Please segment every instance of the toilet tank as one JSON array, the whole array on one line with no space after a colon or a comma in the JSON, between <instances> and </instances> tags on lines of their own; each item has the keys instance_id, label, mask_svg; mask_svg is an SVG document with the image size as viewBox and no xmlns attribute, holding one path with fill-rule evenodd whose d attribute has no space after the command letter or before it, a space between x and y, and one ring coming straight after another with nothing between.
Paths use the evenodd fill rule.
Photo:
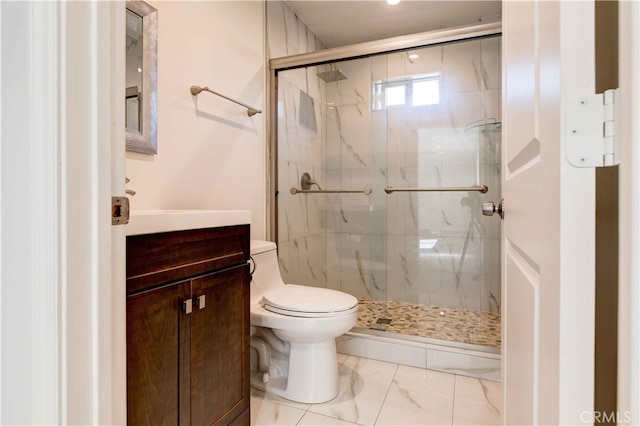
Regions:
<instances>
[{"instance_id":1,"label":"toilet tank","mask_svg":"<svg viewBox=\"0 0 640 426\"><path fill-rule=\"evenodd\" d=\"M251 268L253 272L250 287L250 297L251 303L255 303L259 302L265 292L271 288L284 285L279 268L277 256L276 244L269 241L255 240L251 240L250 245L250 252L255 266Z\"/></svg>"}]
</instances>

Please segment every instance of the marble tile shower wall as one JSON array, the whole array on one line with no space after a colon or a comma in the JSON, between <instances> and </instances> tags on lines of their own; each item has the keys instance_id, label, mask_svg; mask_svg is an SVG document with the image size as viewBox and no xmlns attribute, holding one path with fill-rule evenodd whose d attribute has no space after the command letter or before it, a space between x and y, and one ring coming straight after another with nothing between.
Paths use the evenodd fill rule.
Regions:
<instances>
[{"instance_id":1,"label":"marble tile shower wall","mask_svg":"<svg viewBox=\"0 0 640 426\"><path fill-rule=\"evenodd\" d=\"M266 5L267 21L267 38L268 58L275 58L298 54L311 52L326 48L316 36L282 0L269 0Z\"/></svg>"},{"instance_id":2,"label":"marble tile shower wall","mask_svg":"<svg viewBox=\"0 0 640 426\"><path fill-rule=\"evenodd\" d=\"M360 189L368 184L373 190L372 195L348 194L327 197L327 284L360 297L489 311L500 311L500 220L481 216L481 202L500 200L500 130L495 126L472 126L489 119L501 120L501 83L500 38L490 38L415 50L419 58L410 60L407 52L343 62L338 64L349 79L327 84L324 108L327 186L345 189ZM440 100L437 105L371 110L373 81L424 74L439 76ZM467 186L486 183L489 193L395 193L388 195L382 189L387 185L398 188L409 187Z\"/></svg>"},{"instance_id":3,"label":"marble tile shower wall","mask_svg":"<svg viewBox=\"0 0 640 426\"><path fill-rule=\"evenodd\" d=\"M323 85L316 75L317 69L313 67L308 69L291 70L279 74L278 89L278 185L280 193L278 200L278 242L280 267L284 281L324 287L327 281L326 263L326 197L319 195L291 195L288 190L292 187L300 188L300 175L306 171L323 186L325 181L324 152L322 143L321 104ZM269 57L273 58L314 51L325 47L286 4L281 1L268 1L267 6L267 30Z\"/></svg>"}]
</instances>

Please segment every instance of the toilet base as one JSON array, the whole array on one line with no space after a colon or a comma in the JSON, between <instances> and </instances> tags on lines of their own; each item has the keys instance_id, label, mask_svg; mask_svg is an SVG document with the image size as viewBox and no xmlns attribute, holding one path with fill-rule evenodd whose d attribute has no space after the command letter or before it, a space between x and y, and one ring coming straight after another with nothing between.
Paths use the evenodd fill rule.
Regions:
<instances>
[{"instance_id":1,"label":"toilet base","mask_svg":"<svg viewBox=\"0 0 640 426\"><path fill-rule=\"evenodd\" d=\"M328 401L336 397L339 392L339 386L338 365L335 338L327 341L310 343L290 343L290 351L287 356L271 349L271 363L269 367L269 382L263 383L263 373L258 372L253 359L250 374L250 384L256 389L282 397L296 402L307 403L320 403Z\"/></svg>"}]
</instances>

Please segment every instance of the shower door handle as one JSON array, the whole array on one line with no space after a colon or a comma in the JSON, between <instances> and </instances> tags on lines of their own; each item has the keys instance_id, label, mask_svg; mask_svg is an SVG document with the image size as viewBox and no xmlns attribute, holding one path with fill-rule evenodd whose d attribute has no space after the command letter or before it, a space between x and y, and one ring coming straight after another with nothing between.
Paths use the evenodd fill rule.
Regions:
<instances>
[{"instance_id":1,"label":"shower door handle","mask_svg":"<svg viewBox=\"0 0 640 426\"><path fill-rule=\"evenodd\" d=\"M497 206L492 202L486 202L482 204L482 214L486 216L493 216L497 212L501 219L504 219L505 210L504 205L504 200L503 198Z\"/></svg>"}]
</instances>

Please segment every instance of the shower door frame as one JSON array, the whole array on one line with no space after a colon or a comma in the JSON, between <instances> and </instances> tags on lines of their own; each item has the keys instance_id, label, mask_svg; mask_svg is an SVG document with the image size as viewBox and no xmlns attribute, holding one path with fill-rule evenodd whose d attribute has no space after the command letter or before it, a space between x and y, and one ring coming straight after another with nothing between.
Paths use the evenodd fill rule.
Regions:
<instances>
[{"instance_id":1,"label":"shower door frame","mask_svg":"<svg viewBox=\"0 0 640 426\"><path fill-rule=\"evenodd\" d=\"M269 117L267 121L267 134L269 138L267 146L267 165L268 169L267 188L269 195L267 199L267 239L278 243L278 139L277 118L278 86L278 72L348 60L358 59L372 56L388 54L456 42L502 36L502 22L498 20L477 24L444 29L404 36L317 51L308 53L270 59L270 72L268 79L269 102L266 109ZM496 354L500 354L500 349L484 346L447 340L446 347ZM402 340L442 345L442 341L435 339L402 334ZM373 335L388 336L386 331L367 330L367 334Z\"/></svg>"},{"instance_id":2,"label":"shower door frame","mask_svg":"<svg viewBox=\"0 0 640 426\"><path fill-rule=\"evenodd\" d=\"M269 94L269 101L266 109L269 118L267 122L267 165L268 169L267 184L268 195L267 199L267 239L278 243L278 172L277 168L278 156L277 108L278 96L278 72L299 68L326 64L340 60L348 60L381 54L385 54L459 41L498 36L502 34L502 25L501 20L492 20L470 25L465 25L368 42L322 50L301 54L275 58L269 60L269 75L267 81L267 90Z\"/></svg>"}]
</instances>

